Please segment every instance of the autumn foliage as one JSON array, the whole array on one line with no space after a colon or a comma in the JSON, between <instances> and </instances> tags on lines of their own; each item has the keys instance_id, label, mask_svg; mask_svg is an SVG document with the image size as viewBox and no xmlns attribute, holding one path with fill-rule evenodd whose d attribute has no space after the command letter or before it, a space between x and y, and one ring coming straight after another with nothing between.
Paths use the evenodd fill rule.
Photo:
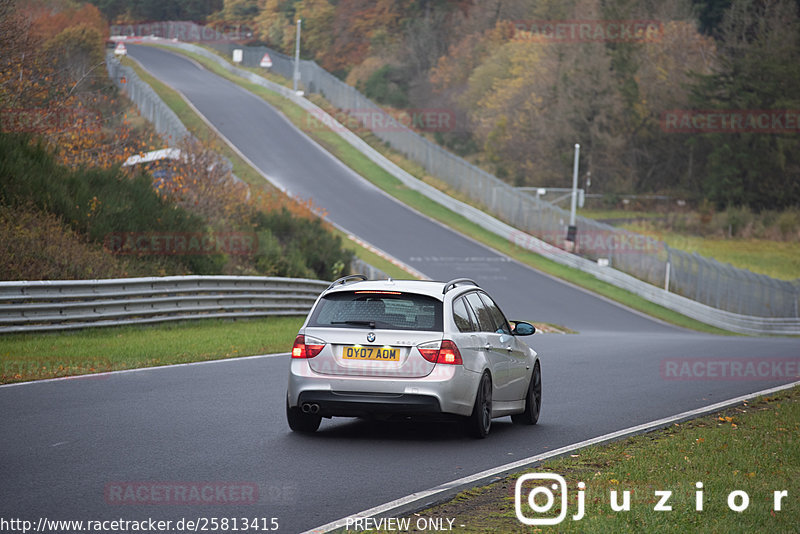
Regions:
<instances>
[{"instance_id":1,"label":"autumn foliage","mask_svg":"<svg viewBox=\"0 0 800 534\"><path fill-rule=\"evenodd\" d=\"M155 147L158 142L151 134L142 135L132 131L128 124L127 112L129 105L121 101L109 83L105 67L104 43L108 33L108 26L97 8L89 4L77 6L65 0L38 1L16 5L12 0L0 0L0 34L5 52L0 57L0 128L6 132L23 132L41 136L56 154L58 161L70 167L89 166L110 167L123 161L130 155Z\"/></svg>"},{"instance_id":2,"label":"autumn foliage","mask_svg":"<svg viewBox=\"0 0 800 534\"><path fill-rule=\"evenodd\" d=\"M106 22L95 6L65 0L36 0L28 3L0 0L0 154L0 270L7 279L104 277L130 275L202 274L252 274L330 278L342 272L351 258L307 204L294 202L284 196L261 194L233 176L231 166L212 144L188 138L178 143L179 158L155 164L123 165L131 158L165 147L163 142L109 81L105 63ZM110 235L177 235L213 238L232 233L257 235L258 243L243 256L217 250L182 255L149 250L118 256L121 251L108 246Z\"/></svg>"},{"instance_id":3,"label":"autumn foliage","mask_svg":"<svg viewBox=\"0 0 800 534\"><path fill-rule=\"evenodd\" d=\"M89 3L77 5L71 2L58 2L43 0L32 0L20 5L21 13L32 22L30 29L33 38L46 42L67 29L82 26L96 30L100 37L105 40L108 36L108 23L97 7Z\"/></svg>"},{"instance_id":4,"label":"autumn foliage","mask_svg":"<svg viewBox=\"0 0 800 534\"><path fill-rule=\"evenodd\" d=\"M295 47L295 20L302 19L301 57L314 60L381 105L396 108L449 108L458 119L457 129L435 134L435 140L516 186L569 186L573 145L581 143L581 186L590 182L592 194L662 193L724 206L746 205L759 211L800 205L800 145L796 131L757 133L736 130L719 133L666 131L660 121L670 110L800 110L800 4L795 0L662 0L488 0L484 1L380 0L225 0L217 19L246 14L260 41L291 55ZM558 39L531 32L531 27L572 21L593 30L592 39ZM646 39L616 39L601 30L614 22L653 22L658 30Z\"/></svg>"}]
</instances>

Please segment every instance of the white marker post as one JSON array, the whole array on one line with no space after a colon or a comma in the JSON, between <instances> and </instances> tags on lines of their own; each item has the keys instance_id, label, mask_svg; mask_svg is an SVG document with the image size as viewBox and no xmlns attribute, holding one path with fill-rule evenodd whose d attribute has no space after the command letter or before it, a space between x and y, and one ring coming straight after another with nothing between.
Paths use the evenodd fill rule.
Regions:
<instances>
[{"instance_id":1,"label":"white marker post","mask_svg":"<svg viewBox=\"0 0 800 534\"><path fill-rule=\"evenodd\" d=\"M301 31L301 19L297 19L296 40L295 58L294 65L293 85L293 89L295 93L297 92L298 84L300 78L299 65L300 37Z\"/></svg>"},{"instance_id":2,"label":"white marker post","mask_svg":"<svg viewBox=\"0 0 800 534\"><path fill-rule=\"evenodd\" d=\"M570 218L567 236L567 241L572 243L571 247L572 251L576 251L576 236L577 232L576 223L576 208L578 195L577 191L578 177L579 163L580 145L576 143L575 146L574 162L572 188L570 214Z\"/></svg>"}]
</instances>

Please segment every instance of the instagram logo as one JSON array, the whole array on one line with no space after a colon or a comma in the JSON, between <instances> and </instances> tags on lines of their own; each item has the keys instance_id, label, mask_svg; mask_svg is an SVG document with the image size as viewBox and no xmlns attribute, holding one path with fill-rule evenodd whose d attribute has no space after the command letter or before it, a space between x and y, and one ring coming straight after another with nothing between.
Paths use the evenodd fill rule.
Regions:
<instances>
[{"instance_id":1,"label":"instagram logo","mask_svg":"<svg viewBox=\"0 0 800 534\"><path fill-rule=\"evenodd\" d=\"M524 474L517 479L515 487L515 511L517 519L525 525L559 525L567 516L568 500L567 483L561 475L549 473ZM673 508L672 502L673 490L654 490L652 499L644 502L655 503L651 509L656 512L671 512ZM622 500L620 504L618 491L610 490L608 496L608 504L612 512L631 512L631 490L622 491ZM750 506L750 497L745 491L735 490L728 493L726 501L731 512L742 513ZM585 497L586 483L577 482L577 512L572 517L572 521L580 521L585 515ZM695 512L702 512L704 508L704 483L698 480L695 484ZM772 515L782 510L782 501L789 496L788 490L773 491L773 506ZM556 493L560 493L560 503L556 505ZM527 499L522 498L527 492Z\"/></svg>"},{"instance_id":2,"label":"instagram logo","mask_svg":"<svg viewBox=\"0 0 800 534\"><path fill-rule=\"evenodd\" d=\"M524 475L518 478L515 487L515 512L518 520L525 525L555 525L561 523L567 516L567 487L565 479L561 475L550 473L534 473ZM585 484L581 481L578 485L578 513L573 516L572 520L579 520L584 516ZM560 493L560 506L557 513L554 517L530 516L525 513L530 511L536 514L547 514L552 511L556 502L555 493ZM523 490L528 491L527 499L523 500ZM536 481L537 485L531 487L531 481Z\"/></svg>"}]
</instances>

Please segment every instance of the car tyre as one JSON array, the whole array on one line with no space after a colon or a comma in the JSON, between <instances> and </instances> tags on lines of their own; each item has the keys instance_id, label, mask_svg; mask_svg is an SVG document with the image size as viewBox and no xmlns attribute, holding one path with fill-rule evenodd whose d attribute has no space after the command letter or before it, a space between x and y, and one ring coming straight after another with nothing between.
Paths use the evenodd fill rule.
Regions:
<instances>
[{"instance_id":1,"label":"car tyre","mask_svg":"<svg viewBox=\"0 0 800 534\"><path fill-rule=\"evenodd\" d=\"M489 433L491 427L492 415L492 384L491 379L488 373L484 373L480 381L477 391L475 402L472 413L465 421L467 431L471 436L481 439L486 437Z\"/></svg>"},{"instance_id":2,"label":"car tyre","mask_svg":"<svg viewBox=\"0 0 800 534\"><path fill-rule=\"evenodd\" d=\"M541 372L538 360L535 364L527 392L524 412L511 415L512 420L515 424L534 425L538 422L541 406L541 390L542 386L541 379Z\"/></svg>"},{"instance_id":3,"label":"car tyre","mask_svg":"<svg viewBox=\"0 0 800 534\"><path fill-rule=\"evenodd\" d=\"M319 428L322 418L320 415L308 414L303 413L299 407L290 407L287 398L286 407L286 412L288 424L292 431L303 433L313 433Z\"/></svg>"}]
</instances>

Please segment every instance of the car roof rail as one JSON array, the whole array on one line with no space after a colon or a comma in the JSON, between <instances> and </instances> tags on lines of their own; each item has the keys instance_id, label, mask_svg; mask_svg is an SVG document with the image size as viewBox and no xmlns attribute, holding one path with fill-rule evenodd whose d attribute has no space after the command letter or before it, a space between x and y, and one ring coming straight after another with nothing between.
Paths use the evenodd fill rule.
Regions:
<instances>
[{"instance_id":1,"label":"car roof rail","mask_svg":"<svg viewBox=\"0 0 800 534\"><path fill-rule=\"evenodd\" d=\"M459 278L448 281L445 285L443 289L442 294L446 294L449 290L453 289L460 283L469 283L477 287L480 287L478 283L471 279L467 278Z\"/></svg>"},{"instance_id":2,"label":"car roof rail","mask_svg":"<svg viewBox=\"0 0 800 534\"><path fill-rule=\"evenodd\" d=\"M327 289L328 290L332 288L338 284L344 285L349 281L357 279L363 281L368 281L368 276L361 274L355 274L353 275L349 275L338 279L330 284Z\"/></svg>"}]
</instances>

